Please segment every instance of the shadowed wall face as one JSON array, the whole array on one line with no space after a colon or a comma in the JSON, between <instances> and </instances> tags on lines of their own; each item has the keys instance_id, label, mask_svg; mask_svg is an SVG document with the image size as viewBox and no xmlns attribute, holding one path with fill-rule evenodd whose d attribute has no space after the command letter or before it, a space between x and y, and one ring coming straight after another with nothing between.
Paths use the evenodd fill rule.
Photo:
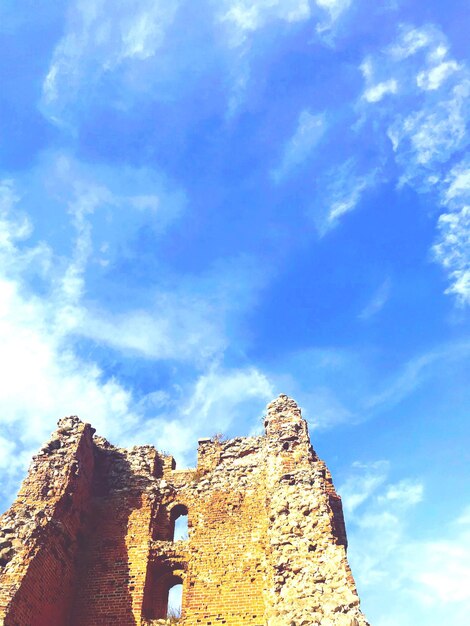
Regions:
<instances>
[{"instance_id":1,"label":"shadowed wall face","mask_svg":"<svg viewBox=\"0 0 470 626\"><path fill-rule=\"evenodd\" d=\"M0 519L0 543L2 550L0 561L0 624L3 617L5 626L50 626L66 624L76 586L76 560L81 549L84 521L89 508L92 478L94 473L93 428L72 417L60 420L58 430L32 461L29 472L12 507Z\"/></svg>"},{"instance_id":2,"label":"shadowed wall face","mask_svg":"<svg viewBox=\"0 0 470 626\"><path fill-rule=\"evenodd\" d=\"M200 440L196 470L177 470L171 457L162 455L149 445L127 450L116 448L100 437L92 437L92 428L71 417L69 431L63 429L64 422L35 460L14 506L2 517L0 526L6 534L14 519L14 535L22 538L0 563L0 615L5 626L148 626L168 623L170 589L182 584L182 625L281 626L292 624L331 626L366 626L346 556L346 537L341 505L326 467L311 448L307 425L294 401L282 395L267 407L265 436L227 440ZM182 519L187 519L187 534L174 533ZM18 513L25 509L30 520L25 530Z\"/></svg>"}]
</instances>

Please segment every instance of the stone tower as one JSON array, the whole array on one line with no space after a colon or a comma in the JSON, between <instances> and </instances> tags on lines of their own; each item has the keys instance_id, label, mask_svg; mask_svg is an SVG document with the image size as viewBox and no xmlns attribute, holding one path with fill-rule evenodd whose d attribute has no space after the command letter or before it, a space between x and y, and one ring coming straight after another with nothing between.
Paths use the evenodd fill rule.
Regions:
<instances>
[{"instance_id":1,"label":"stone tower","mask_svg":"<svg viewBox=\"0 0 470 626\"><path fill-rule=\"evenodd\" d=\"M367 626L346 557L347 542L341 504L328 471L311 447L307 425L296 402L282 394L267 407L264 436L228 440L204 439L199 441L197 469L177 470L173 459L149 446L121 449L94 435L94 428L75 417L63 418L52 438L34 458L14 505L0 518L0 623L4 626L123 626L167 624L168 591L179 582L183 587L181 626L227 625L232 626ZM188 515L188 538L174 541L175 520L182 515Z\"/></svg>"}]
</instances>

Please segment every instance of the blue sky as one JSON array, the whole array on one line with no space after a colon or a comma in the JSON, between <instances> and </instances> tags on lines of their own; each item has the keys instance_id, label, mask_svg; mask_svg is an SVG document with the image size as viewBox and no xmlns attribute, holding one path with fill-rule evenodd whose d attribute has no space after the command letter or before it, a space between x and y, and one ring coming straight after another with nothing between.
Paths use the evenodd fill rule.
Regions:
<instances>
[{"instance_id":1,"label":"blue sky","mask_svg":"<svg viewBox=\"0 0 470 626\"><path fill-rule=\"evenodd\" d=\"M314 0L61 0L41 3L41 12L31 0L4 0L0 6L0 346L0 467L3 509L12 499L32 455L63 415L78 414L118 445L150 443L175 454L180 464L194 464L197 438L223 432L227 437L259 432L264 405L282 391L296 398L310 423L314 447L327 462L343 497L350 543L350 560L366 613L373 626L462 625L470 609L470 501L468 496L470 240L470 204L468 12L465 1L416 3L407 1Z\"/></svg>"}]
</instances>

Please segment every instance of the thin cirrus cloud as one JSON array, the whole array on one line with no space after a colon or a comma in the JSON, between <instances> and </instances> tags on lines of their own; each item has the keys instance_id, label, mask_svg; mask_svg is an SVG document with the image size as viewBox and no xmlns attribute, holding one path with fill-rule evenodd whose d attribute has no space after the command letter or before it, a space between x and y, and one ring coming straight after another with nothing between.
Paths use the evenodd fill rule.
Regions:
<instances>
[{"instance_id":1,"label":"thin cirrus cloud","mask_svg":"<svg viewBox=\"0 0 470 626\"><path fill-rule=\"evenodd\" d=\"M360 319L365 321L370 319L381 311L389 299L391 294L391 290L392 284L390 279L386 278L380 285L368 303L363 308L358 317Z\"/></svg>"},{"instance_id":2,"label":"thin cirrus cloud","mask_svg":"<svg viewBox=\"0 0 470 626\"><path fill-rule=\"evenodd\" d=\"M445 178L441 194L441 203L448 210L438 218L438 229L439 235L433 249L434 256L448 272L451 283L446 292L455 295L459 303L467 306L470 302L470 163L468 159L464 159L453 167Z\"/></svg>"},{"instance_id":3,"label":"thin cirrus cloud","mask_svg":"<svg viewBox=\"0 0 470 626\"><path fill-rule=\"evenodd\" d=\"M122 0L116 3L108 0L88 0L84 2L74 2L70 8L66 33L56 46L50 66L43 83L43 106L54 118L54 113L60 111L61 106L71 103L84 84L95 83L103 73L113 71L127 61L144 61L154 56L164 42L167 29L173 21L180 3L175 0L164 2L150 2L146 0L138 0L132 3Z\"/></svg>"},{"instance_id":4,"label":"thin cirrus cloud","mask_svg":"<svg viewBox=\"0 0 470 626\"><path fill-rule=\"evenodd\" d=\"M438 222L439 239L433 247L435 257L447 271L451 283L445 292L455 295L459 303L466 305L470 304L470 206L466 205L459 210L451 213L445 213L440 216Z\"/></svg>"},{"instance_id":5,"label":"thin cirrus cloud","mask_svg":"<svg viewBox=\"0 0 470 626\"><path fill-rule=\"evenodd\" d=\"M404 406L424 392L429 394L433 388L437 388L448 376L452 377L457 371L465 374L469 362L470 346L468 340L439 346L431 350L417 353L394 368L387 364L383 373L377 373L376 359L386 358L384 354L371 356L365 349L340 350L336 348L311 348L293 353L283 361L283 367L291 374L287 375L275 370L271 371L271 377L279 388L296 398L304 409L306 417L313 428L319 430L329 430L341 424L359 424L372 420L383 413L393 414L397 407ZM452 401L453 391L450 385L448 399Z\"/></svg>"},{"instance_id":6,"label":"thin cirrus cloud","mask_svg":"<svg viewBox=\"0 0 470 626\"><path fill-rule=\"evenodd\" d=\"M196 75L204 76L214 70L224 75L224 82L228 83L227 112L229 117L237 111L244 99L244 93L250 80L253 41L264 29L280 23L287 28L312 22L318 34L329 32L350 6L350 0L287 0L226 0L217 3L207 0L202 2L197 16L186 21L188 2L183 0L156 1L142 0L135 2L123 0L113 4L107 0L77 2L73 0L68 12L63 35L55 47L48 70L43 80L40 108L47 118L73 133L73 119L77 112L94 102L97 94L103 93L120 112L152 94L155 99L173 99L194 84ZM176 26L185 29L187 40L195 44L188 46L175 45L168 34L175 31ZM119 88L107 91L110 76ZM201 46L201 28L205 34L205 44ZM184 76L183 82L177 80Z\"/></svg>"},{"instance_id":7,"label":"thin cirrus cloud","mask_svg":"<svg viewBox=\"0 0 470 626\"><path fill-rule=\"evenodd\" d=\"M380 54L367 57L361 66L366 83L363 99L368 102L360 112L381 121L382 129L390 138L396 160L402 169L401 181L424 185L433 170L440 173L441 164L445 163L466 144L464 131L468 118L468 109L465 101L468 90L469 72L465 65L450 57L446 38L436 27L426 26L419 29L408 26L403 26L396 42L384 48ZM389 92L393 98L379 107L375 106L383 99L378 96ZM370 97L371 90L377 97Z\"/></svg>"},{"instance_id":8,"label":"thin cirrus cloud","mask_svg":"<svg viewBox=\"0 0 470 626\"><path fill-rule=\"evenodd\" d=\"M322 237L339 225L346 215L355 210L360 204L365 194L377 184L381 177L380 169L376 167L371 169L363 168L356 158L352 157L323 172L319 177L316 185L317 191L314 205L308 212L316 226L318 234Z\"/></svg>"},{"instance_id":9,"label":"thin cirrus cloud","mask_svg":"<svg viewBox=\"0 0 470 626\"><path fill-rule=\"evenodd\" d=\"M316 31L320 33L328 31L347 10L351 4L351 0L234 0L225 0L219 4L219 21L229 23L235 30L232 44L239 45L246 41L248 33L259 30L271 22L279 20L289 23L303 22L312 19L315 24Z\"/></svg>"},{"instance_id":10,"label":"thin cirrus cloud","mask_svg":"<svg viewBox=\"0 0 470 626\"><path fill-rule=\"evenodd\" d=\"M437 240L431 252L447 273L450 285L446 292L455 295L459 303L467 304L470 298L468 245L469 231L467 212L468 190L467 166L460 156L468 144L470 72L466 64L451 57L447 39L437 27L428 25L418 28L402 24L396 41L384 47L380 53L366 57L360 66L365 85L358 107L360 133L371 132L380 146L385 136L390 141L392 150L383 149L384 163L380 165L381 175L370 182L387 179L387 160L391 160L398 169L398 186L408 185L418 191L430 193L444 209L437 225ZM352 192L345 205L349 211L357 205ZM349 183L353 191L362 187Z\"/></svg>"},{"instance_id":11,"label":"thin cirrus cloud","mask_svg":"<svg viewBox=\"0 0 470 626\"><path fill-rule=\"evenodd\" d=\"M17 279L31 287L42 267L42 280L54 309L57 333L82 337L148 358L202 363L223 353L227 345L227 327L237 315L251 306L267 279L267 272L247 256L219 260L197 275L192 272L177 274L155 257L143 280L137 285L144 308L122 302L118 310L103 306L101 288L93 286L96 280L107 280L108 288L113 286L113 267L122 262L139 264L142 249L137 236L142 230L156 242L179 220L184 209L185 198L152 172L124 167L117 170L86 167L64 154L49 156L38 164L38 169L23 181L24 190L16 190L13 181L5 181L1 187L0 210L5 267L15 264ZM44 205L50 204L55 220L59 222L62 236L59 250L40 242L28 246L28 238L34 238L34 225L24 207L32 189ZM120 281L116 286L121 298L127 287ZM122 259L123 248L127 251Z\"/></svg>"},{"instance_id":12,"label":"thin cirrus cloud","mask_svg":"<svg viewBox=\"0 0 470 626\"><path fill-rule=\"evenodd\" d=\"M154 286L146 299L146 309L127 308L124 312L117 313L107 310L90 300L83 302L79 308L81 322L72 330L75 334L140 357L201 364L220 357L229 346L229 329L237 318L252 306L267 279L267 274L247 258L235 258L219 264L198 275L178 276L168 270L164 284Z\"/></svg>"},{"instance_id":13,"label":"thin cirrus cloud","mask_svg":"<svg viewBox=\"0 0 470 626\"><path fill-rule=\"evenodd\" d=\"M353 108L357 117L350 127L354 134L351 144L356 154L326 170L317 165L316 174L318 181L315 208L310 212L321 235L339 224L344 216L359 206L366 191L389 179L391 169L397 169L399 186L407 184L420 191L427 191L438 196L443 193L443 186L450 169L449 164L467 144L469 74L467 66L451 57L447 40L437 27L430 25L417 28L403 24L395 41L363 59L359 67L364 83L362 93ZM373 166L357 157L361 152L362 143L372 141L378 153Z\"/></svg>"},{"instance_id":14,"label":"thin cirrus cloud","mask_svg":"<svg viewBox=\"0 0 470 626\"><path fill-rule=\"evenodd\" d=\"M279 166L272 170L271 175L274 181L278 183L294 173L296 169L304 163L312 153L319 142L327 130L327 125L325 113L314 114L307 110L303 110L299 115L295 131L291 138L286 142L281 160Z\"/></svg>"},{"instance_id":15,"label":"thin cirrus cloud","mask_svg":"<svg viewBox=\"0 0 470 626\"><path fill-rule=\"evenodd\" d=\"M255 31L263 27L269 22L273 20L282 20L288 22L297 22L306 20L311 17L311 12L309 0L235 0L225 0L219 4L219 14L218 19L231 25L238 33L237 38L233 42L239 44L244 41L247 33Z\"/></svg>"},{"instance_id":16,"label":"thin cirrus cloud","mask_svg":"<svg viewBox=\"0 0 470 626\"><path fill-rule=\"evenodd\" d=\"M400 369L383 381L382 389L372 391L363 403L364 410L373 412L381 407L392 407L397 404L434 379L438 379L446 370L450 372L460 363L464 365L468 362L470 351L470 343L466 341L450 343L446 345L436 347L432 350L418 354L403 364Z\"/></svg>"}]
</instances>

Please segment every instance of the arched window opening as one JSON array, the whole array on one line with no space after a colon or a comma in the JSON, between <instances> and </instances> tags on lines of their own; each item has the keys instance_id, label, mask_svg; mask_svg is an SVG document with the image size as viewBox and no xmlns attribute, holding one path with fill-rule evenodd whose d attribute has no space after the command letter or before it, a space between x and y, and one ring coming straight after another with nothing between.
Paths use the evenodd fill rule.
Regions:
<instances>
[{"instance_id":1,"label":"arched window opening","mask_svg":"<svg viewBox=\"0 0 470 626\"><path fill-rule=\"evenodd\" d=\"M162 570L158 568L153 568L147 580L144 598L144 615L147 620L167 619L172 621L169 623L178 623L181 616L182 604L182 577L168 570Z\"/></svg>"},{"instance_id":2,"label":"arched window opening","mask_svg":"<svg viewBox=\"0 0 470 626\"><path fill-rule=\"evenodd\" d=\"M172 508L171 513L171 519L173 526L173 540L175 541L188 539L188 510L186 506L181 504L178 504Z\"/></svg>"},{"instance_id":3,"label":"arched window opening","mask_svg":"<svg viewBox=\"0 0 470 626\"><path fill-rule=\"evenodd\" d=\"M177 623L181 617L182 609L182 599L183 587L181 583L175 583L173 587L170 588L169 593L168 600L167 619L171 620L172 622Z\"/></svg>"}]
</instances>

